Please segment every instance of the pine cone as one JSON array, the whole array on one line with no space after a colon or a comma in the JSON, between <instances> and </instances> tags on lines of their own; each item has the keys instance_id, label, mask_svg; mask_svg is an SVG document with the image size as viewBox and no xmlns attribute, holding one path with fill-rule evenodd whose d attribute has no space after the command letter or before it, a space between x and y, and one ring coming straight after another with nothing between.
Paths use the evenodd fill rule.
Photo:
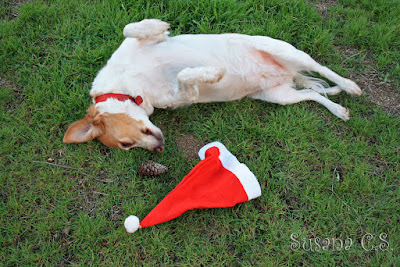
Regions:
<instances>
[{"instance_id":1,"label":"pine cone","mask_svg":"<svg viewBox=\"0 0 400 267\"><path fill-rule=\"evenodd\" d=\"M168 172L168 168L165 166L161 164L151 161L146 161L139 164L138 169L140 176L154 176L162 174Z\"/></svg>"}]
</instances>

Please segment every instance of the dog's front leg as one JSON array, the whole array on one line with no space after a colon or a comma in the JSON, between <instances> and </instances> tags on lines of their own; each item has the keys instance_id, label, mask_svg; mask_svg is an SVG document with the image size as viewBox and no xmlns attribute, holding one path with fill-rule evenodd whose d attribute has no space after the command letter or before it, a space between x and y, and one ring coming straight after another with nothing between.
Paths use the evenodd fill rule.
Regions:
<instances>
[{"instance_id":1,"label":"dog's front leg","mask_svg":"<svg viewBox=\"0 0 400 267\"><path fill-rule=\"evenodd\" d=\"M167 30L169 29L170 25L167 23L157 19L144 19L143 21L127 24L123 31L124 36L128 38L136 38L142 45L147 44L153 43L157 43L165 41L167 36L169 33Z\"/></svg>"},{"instance_id":2,"label":"dog's front leg","mask_svg":"<svg viewBox=\"0 0 400 267\"><path fill-rule=\"evenodd\" d=\"M225 69L220 67L198 67L196 68L186 68L179 72L177 76L178 86L176 94L179 101L185 104L196 102L199 96L199 85L207 83L215 83L220 81L225 73Z\"/></svg>"}]
</instances>

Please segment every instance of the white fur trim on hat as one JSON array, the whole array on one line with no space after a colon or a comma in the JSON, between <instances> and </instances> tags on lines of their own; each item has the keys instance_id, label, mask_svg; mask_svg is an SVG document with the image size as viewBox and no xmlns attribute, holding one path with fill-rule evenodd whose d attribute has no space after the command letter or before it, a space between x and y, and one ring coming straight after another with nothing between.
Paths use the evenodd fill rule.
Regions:
<instances>
[{"instance_id":1,"label":"white fur trim on hat","mask_svg":"<svg viewBox=\"0 0 400 267\"><path fill-rule=\"evenodd\" d=\"M201 148L198 154L202 161L205 157L205 153L208 149L212 147L216 147L220 150L220 154L219 158L224 168L230 171L238 178L242 185L248 197L248 200L250 200L261 196L261 190L260 185L257 179L253 173L249 169L245 164L239 162L235 156L231 153L228 150L222 143L218 142L213 142L208 144Z\"/></svg>"}]
</instances>

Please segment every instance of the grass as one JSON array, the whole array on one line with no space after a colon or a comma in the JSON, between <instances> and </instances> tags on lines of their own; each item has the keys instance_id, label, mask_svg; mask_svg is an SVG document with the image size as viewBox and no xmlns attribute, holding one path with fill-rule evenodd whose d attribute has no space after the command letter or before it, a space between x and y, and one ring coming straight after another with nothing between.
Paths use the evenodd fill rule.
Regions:
<instances>
[{"instance_id":1,"label":"grass","mask_svg":"<svg viewBox=\"0 0 400 267\"><path fill-rule=\"evenodd\" d=\"M0 168L0 262L5 266L28 265L196 265L248 266L253 265L400 265L400 239L399 138L400 118L394 113L372 104L366 96L356 98L342 94L331 99L351 109L352 119L347 122L340 121L317 103L302 103L286 107L255 101L245 100L238 102L195 105L175 110L157 110L151 120L164 131L167 143L165 153L157 154L138 149L127 152L106 148L97 141L76 145L62 144L62 138L69 124L83 116L90 102L88 92L95 75L123 39L122 29L125 24L145 18L159 18L171 23L171 34L237 32L256 35L267 35L290 42L340 74L357 80L367 68L378 69L380 81L388 83L399 92L400 77L399 72L399 1L265 1L186 1L182 0L166 1L18 1L2 1L0 7L0 103ZM192 134L205 143L218 139L253 170L261 183L263 195L258 199L229 208L191 211L172 221L128 235L123 228L123 220L129 213L144 217L190 170L198 161L186 161L177 146L176 136ZM153 178L139 178L137 163L150 158L171 168L169 173ZM315 238L353 240L350 248L331 247L309 249L309 240L315 242ZM363 247L361 242L368 232L375 237ZM345 54L346 49L357 51L354 55Z\"/></svg>"}]
</instances>

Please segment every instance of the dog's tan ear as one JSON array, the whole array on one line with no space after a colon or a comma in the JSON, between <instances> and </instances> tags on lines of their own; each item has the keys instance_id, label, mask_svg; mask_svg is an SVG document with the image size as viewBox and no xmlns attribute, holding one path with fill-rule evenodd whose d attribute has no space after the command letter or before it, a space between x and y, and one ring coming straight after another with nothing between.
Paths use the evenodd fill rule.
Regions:
<instances>
[{"instance_id":1,"label":"dog's tan ear","mask_svg":"<svg viewBox=\"0 0 400 267\"><path fill-rule=\"evenodd\" d=\"M72 124L68 129L63 139L63 142L68 143L80 143L92 140L102 134L102 128L97 125L93 125L93 120L88 118L88 116L85 117L85 118Z\"/></svg>"},{"instance_id":2,"label":"dog's tan ear","mask_svg":"<svg viewBox=\"0 0 400 267\"><path fill-rule=\"evenodd\" d=\"M93 105L88 109L88 113L85 118L74 123L69 127L63 139L63 142L68 143L80 143L84 142L89 141L99 136L103 133L102 120L102 116L98 114Z\"/></svg>"}]
</instances>

